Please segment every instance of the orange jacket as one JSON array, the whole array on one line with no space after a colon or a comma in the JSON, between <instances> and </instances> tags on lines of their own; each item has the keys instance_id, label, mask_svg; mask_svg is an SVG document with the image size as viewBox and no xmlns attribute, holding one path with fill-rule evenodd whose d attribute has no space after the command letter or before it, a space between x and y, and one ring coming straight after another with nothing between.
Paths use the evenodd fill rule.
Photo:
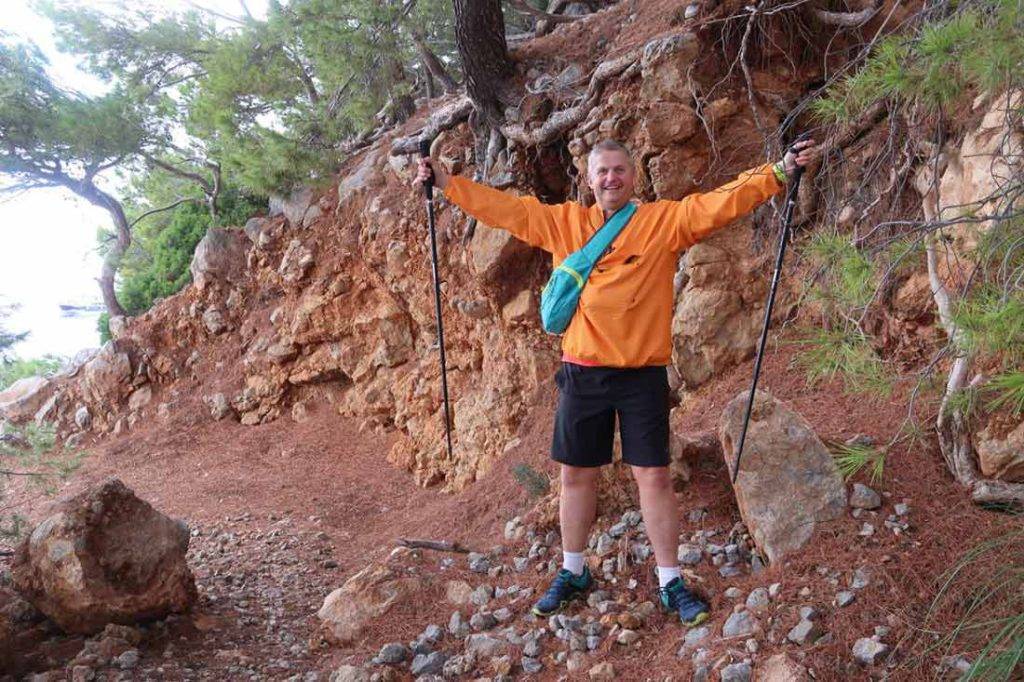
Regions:
<instances>
[{"instance_id":1,"label":"orange jacket","mask_svg":"<svg viewBox=\"0 0 1024 682\"><path fill-rule=\"evenodd\" d=\"M769 164L742 173L737 179L709 192L691 194L678 201L663 200L639 205L636 213L592 272L582 293L579 307L563 337L562 350L566 357L588 364L615 367L638 367L671 363L671 322L673 314L673 281L679 253L759 205L782 189ZM578 249L605 223L602 211L598 204L587 208L575 202L547 205L530 196L517 197L457 176L451 178L444 195L473 217L492 227L506 230L523 241L553 254L553 267Z\"/></svg>"}]
</instances>

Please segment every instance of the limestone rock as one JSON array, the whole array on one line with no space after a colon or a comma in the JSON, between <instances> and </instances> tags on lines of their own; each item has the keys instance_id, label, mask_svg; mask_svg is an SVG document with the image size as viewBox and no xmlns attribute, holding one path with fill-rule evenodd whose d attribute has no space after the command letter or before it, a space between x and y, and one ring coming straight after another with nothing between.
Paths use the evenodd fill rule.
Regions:
<instances>
[{"instance_id":1,"label":"limestone rock","mask_svg":"<svg viewBox=\"0 0 1024 682\"><path fill-rule=\"evenodd\" d=\"M13 422L24 422L33 418L50 396L48 390L52 382L43 377L36 376L21 379L13 383L7 390L0 392L0 417L5 418Z\"/></svg>"},{"instance_id":2,"label":"limestone rock","mask_svg":"<svg viewBox=\"0 0 1024 682\"><path fill-rule=\"evenodd\" d=\"M202 317L204 325L210 334L217 335L228 329L228 324L224 314L219 308L211 307L204 312Z\"/></svg>"},{"instance_id":3,"label":"limestone rock","mask_svg":"<svg viewBox=\"0 0 1024 682\"><path fill-rule=\"evenodd\" d=\"M734 488L742 518L757 546L773 562L804 545L811 537L817 525L840 517L845 511L846 495L842 480L832 457L805 419L765 391L757 391L738 478ZM748 395L744 389L727 405L721 418L719 431L726 461L731 475Z\"/></svg>"},{"instance_id":4,"label":"limestone rock","mask_svg":"<svg viewBox=\"0 0 1024 682\"><path fill-rule=\"evenodd\" d=\"M129 397L128 402L129 409L133 411L139 410L148 405L152 399L152 386L148 383L135 390Z\"/></svg>"},{"instance_id":5,"label":"limestone rock","mask_svg":"<svg viewBox=\"0 0 1024 682\"><path fill-rule=\"evenodd\" d=\"M984 429L975 436L975 445L981 472L985 477L997 479L1009 482L1024 482L1024 421L1003 438L995 438L990 427Z\"/></svg>"},{"instance_id":6,"label":"limestone rock","mask_svg":"<svg viewBox=\"0 0 1024 682\"><path fill-rule=\"evenodd\" d=\"M311 187L301 187L294 190L287 196L272 196L270 203L271 215L283 214L290 224L294 227L301 227L304 217L314 201L314 194Z\"/></svg>"},{"instance_id":7,"label":"limestone rock","mask_svg":"<svg viewBox=\"0 0 1024 682\"><path fill-rule=\"evenodd\" d=\"M854 483L849 500L849 505L853 508L870 510L879 508L882 502L881 497L876 491L865 485L860 483Z\"/></svg>"},{"instance_id":8,"label":"limestone rock","mask_svg":"<svg viewBox=\"0 0 1024 682\"><path fill-rule=\"evenodd\" d=\"M870 638L862 638L857 640L853 648L853 655L856 661L863 666L872 666L882 661L889 654L889 647L885 644Z\"/></svg>"},{"instance_id":9,"label":"limestone rock","mask_svg":"<svg viewBox=\"0 0 1024 682\"><path fill-rule=\"evenodd\" d=\"M344 645L352 642L360 635L371 621L387 612L393 605L422 590L424 586L424 579L420 576L406 574L385 564L369 566L351 577L341 586L327 596L317 614L321 622L321 631L328 640L336 644Z\"/></svg>"},{"instance_id":10,"label":"limestone rock","mask_svg":"<svg viewBox=\"0 0 1024 682\"><path fill-rule=\"evenodd\" d=\"M236 229L211 227L196 248L190 266L190 270L194 284L201 292L213 282L229 282L236 283L242 280L245 271L247 250L249 245L246 232Z\"/></svg>"},{"instance_id":11,"label":"limestone rock","mask_svg":"<svg viewBox=\"0 0 1024 682\"><path fill-rule=\"evenodd\" d=\"M284 281L293 284L302 280L314 263L314 257L312 251L299 240L293 239L289 244L282 258L278 271Z\"/></svg>"},{"instance_id":12,"label":"limestone rock","mask_svg":"<svg viewBox=\"0 0 1024 682\"><path fill-rule=\"evenodd\" d=\"M514 237L509 232L492 228L478 222L474 236L468 247L470 262L475 273L486 281L496 281L505 269L514 265L520 258L529 253L530 247Z\"/></svg>"},{"instance_id":13,"label":"limestone rock","mask_svg":"<svg viewBox=\"0 0 1024 682\"><path fill-rule=\"evenodd\" d=\"M536 319L538 311L536 299L532 291L528 289L524 289L517 294L513 299L504 305L502 309L502 317L507 323L512 324L527 323L532 320Z\"/></svg>"},{"instance_id":14,"label":"limestone rock","mask_svg":"<svg viewBox=\"0 0 1024 682\"><path fill-rule=\"evenodd\" d=\"M666 147L674 143L681 143L690 137L697 131L698 123L694 110L689 105L668 101L652 103L645 118L644 123L651 144L658 147Z\"/></svg>"},{"instance_id":15,"label":"limestone rock","mask_svg":"<svg viewBox=\"0 0 1024 682\"><path fill-rule=\"evenodd\" d=\"M114 340L104 345L98 354L83 367L81 389L90 403L109 405L118 402L131 391L132 367L128 354L117 350Z\"/></svg>"},{"instance_id":16,"label":"limestone rock","mask_svg":"<svg viewBox=\"0 0 1024 682\"><path fill-rule=\"evenodd\" d=\"M197 598L194 581L185 559L189 538L188 526L168 518L137 497L118 479L112 478L63 502L54 514L44 519L18 547L12 568L12 575L16 589L66 632L90 634L101 630L109 623L129 624L187 610Z\"/></svg>"},{"instance_id":17,"label":"limestone rock","mask_svg":"<svg viewBox=\"0 0 1024 682\"><path fill-rule=\"evenodd\" d=\"M699 42L693 33L683 33L653 40L645 45L641 59L641 73L642 79L641 96L649 102L660 102L664 101L679 102L688 97L690 92L687 82L687 72L699 50Z\"/></svg>"}]
</instances>

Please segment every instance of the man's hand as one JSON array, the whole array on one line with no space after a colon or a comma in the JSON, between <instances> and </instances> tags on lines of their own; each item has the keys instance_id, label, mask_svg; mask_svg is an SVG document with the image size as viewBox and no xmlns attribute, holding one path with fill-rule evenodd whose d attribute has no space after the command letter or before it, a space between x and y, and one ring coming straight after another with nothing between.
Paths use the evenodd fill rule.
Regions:
<instances>
[{"instance_id":1,"label":"man's hand","mask_svg":"<svg viewBox=\"0 0 1024 682\"><path fill-rule=\"evenodd\" d=\"M434 186L441 190L445 190L448 184L449 176L441 169L440 164L434 164L432 160L426 157L418 159L418 169L417 174L414 180L414 185L420 186L432 177Z\"/></svg>"},{"instance_id":2,"label":"man's hand","mask_svg":"<svg viewBox=\"0 0 1024 682\"><path fill-rule=\"evenodd\" d=\"M792 174L798 166L805 167L818 158L820 152L820 148L814 146L815 142L812 138L794 143L791 148L787 150L782 162L784 171L788 175ZM797 153L792 152L793 149L797 150Z\"/></svg>"}]
</instances>

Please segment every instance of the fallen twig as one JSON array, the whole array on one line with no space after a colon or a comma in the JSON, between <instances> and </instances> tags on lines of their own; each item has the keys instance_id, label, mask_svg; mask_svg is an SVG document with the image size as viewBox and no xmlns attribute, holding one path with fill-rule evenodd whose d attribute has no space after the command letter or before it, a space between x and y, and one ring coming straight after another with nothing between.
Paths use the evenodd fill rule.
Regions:
<instances>
[{"instance_id":1,"label":"fallen twig","mask_svg":"<svg viewBox=\"0 0 1024 682\"><path fill-rule=\"evenodd\" d=\"M456 542L406 538L399 538L398 542L402 546L415 549L430 549L443 552L466 553L472 551Z\"/></svg>"}]
</instances>

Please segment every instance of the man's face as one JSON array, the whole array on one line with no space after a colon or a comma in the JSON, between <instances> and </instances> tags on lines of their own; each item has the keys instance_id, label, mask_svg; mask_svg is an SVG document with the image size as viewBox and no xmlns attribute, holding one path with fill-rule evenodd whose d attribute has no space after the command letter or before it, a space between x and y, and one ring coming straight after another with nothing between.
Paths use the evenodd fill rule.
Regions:
<instances>
[{"instance_id":1,"label":"man's face","mask_svg":"<svg viewBox=\"0 0 1024 682\"><path fill-rule=\"evenodd\" d=\"M616 211L627 203L633 197L635 176L631 162L627 155L619 151L600 151L590 156L588 171L588 181L598 203L604 211Z\"/></svg>"}]
</instances>

